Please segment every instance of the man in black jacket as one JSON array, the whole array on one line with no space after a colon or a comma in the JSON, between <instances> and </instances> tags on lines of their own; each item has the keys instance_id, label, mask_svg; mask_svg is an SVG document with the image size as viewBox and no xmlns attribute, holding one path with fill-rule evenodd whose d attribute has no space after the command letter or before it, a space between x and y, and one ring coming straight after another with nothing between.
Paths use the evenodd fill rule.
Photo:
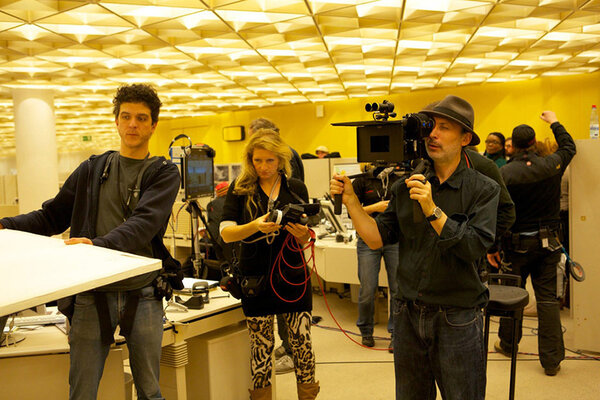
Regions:
<instances>
[{"instance_id":1,"label":"man in black jacket","mask_svg":"<svg viewBox=\"0 0 600 400\"><path fill-rule=\"evenodd\" d=\"M570 135L558 121L555 112L545 110L539 117L550 125L558 145L557 151L546 157L538 157L535 152L535 132L529 125L520 125L514 128L512 138L515 154L500 171L516 207L516 221L503 242L506 258L512 265L512 272L522 277L521 287L525 287L527 277L531 275L536 298L538 319L538 345L541 363L547 375L553 376L560 370L560 363L564 358L564 345L560 319L560 304L557 298L557 266L561 253L559 240L561 179L566 168L576 153L575 143ZM506 355L512 352L512 321L507 319L501 319L499 334L500 340L494 345L497 351ZM517 337L521 338L521 326Z\"/></svg>"},{"instance_id":2,"label":"man in black jacket","mask_svg":"<svg viewBox=\"0 0 600 400\"><path fill-rule=\"evenodd\" d=\"M172 260L162 241L180 182L179 174L176 166L162 157L149 157L148 143L157 125L161 103L155 90L148 85L135 84L119 88L113 101L116 126L121 138L120 152L110 151L84 161L69 177L57 195L43 204L41 209L30 213L0 220L0 228L14 229L45 235L60 234L70 227L70 238L64 242L69 245L80 243L105 247L145 256L163 259L163 266ZM126 279L76 296L69 335L70 353L70 399L95 399L104 364L117 325L120 325L120 333L126 338L133 377L139 399L163 399L158 382L163 327L162 297L156 297L155 287L161 278L158 271Z\"/></svg>"}]
</instances>

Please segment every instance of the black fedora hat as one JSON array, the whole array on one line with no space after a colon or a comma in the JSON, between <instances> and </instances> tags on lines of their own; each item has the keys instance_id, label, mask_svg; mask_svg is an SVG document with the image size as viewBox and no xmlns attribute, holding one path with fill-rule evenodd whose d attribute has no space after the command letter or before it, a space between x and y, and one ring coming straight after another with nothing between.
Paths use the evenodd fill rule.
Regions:
<instances>
[{"instance_id":1,"label":"black fedora hat","mask_svg":"<svg viewBox=\"0 0 600 400\"><path fill-rule=\"evenodd\" d=\"M474 119L474 111L470 103L463 99L453 95L448 95L442 100L426 107L426 109L419 111L432 116L438 116L449 119L457 123L466 130L472 133L472 138L469 145L476 145L480 143L480 139L473 129Z\"/></svg>"}]
</instances>

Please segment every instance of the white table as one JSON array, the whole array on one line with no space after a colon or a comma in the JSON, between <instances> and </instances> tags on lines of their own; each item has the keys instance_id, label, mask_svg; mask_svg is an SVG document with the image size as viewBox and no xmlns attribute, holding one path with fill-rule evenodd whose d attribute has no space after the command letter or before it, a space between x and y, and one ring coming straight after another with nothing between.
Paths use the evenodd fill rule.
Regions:
<instances>
[{"instance_id":1,"label":"white table","mask_svg":"<svg viewBox=\"0 0 600 400\"><path fill-rule=\"evenodd\" d=\"M225 294L219 289L212 289L209 295L214 298L201 310L190 310L186 312L167 312L167 321L164 327L160 385L164 397L169 400L201 399L212 400L237 400L246 396L250 387L250 344L240 301L230 297L220 297ZM43 398L52 400L68 398L69 348L66 335L53 325L38 330L25 332L26 339L13 346L0 348L0 386L2 390L0 398L21 399ZM123 338L117 335L106 362L98 399L125 399L123 361L129 356Z\"/></svg>"},{"instance_id":2,"label":"white table","mask_svg":"<svg viewBox=\"0 0 600 400\"><path fill-rule=\"evenodd\" d=\"M353 285L360 285L358 277L358 265L356 243L356 239L348 243L336 242L334 238L326 238L315 241L315 261L318 273L324 280L328 282L347 283ZM379 276L379 286L388 286L387 274L385 269L385 265L382 258Z\"/></svg>"},{"instance_id":3,"label":"white table","mask_svg":"<svg viewBox=\"0 0 600 400\"><path fill-rule=\"evenodd\" d=\"M162 261L95 246L80 244L66 246L62 240L3 228L0 232L0 252L2 259L0 266L0 275L4 283L0 300L0 316L7 315L19 311L124 279L160 269Z\"/></svg>"},{"instance_id":4,"label":"white table","mask_svg":"<svg viewBox=\"0 0 600 400\"><path fill-rule=\"evenodd\" d=\"M212 400L236 400L247 397L247 391L251 386L250 359L250 347L249 338L240 301L230 297L218 287L210 291L209 296L213 299L201 310L189 310L185 312L167 311L168 326L163 337L163 349L161 361L161 391L167 400L201 399Z\"/></svg>"},{"instance_id":5,"label":"white table","mask_svg":"<svg viewBox=\"0 0 600 400\"><path fill-rule=\"evenodd\" d=\"M69 390L69 348L67 335L54 326L47 326L33 331L18 331L25 334L25 340L14 345L0 348L0 386L2 390L1 398L20 400L34 399L63 400L68 398ZM103 376L99 386L98 399L103 400L125 400L123 360L122 348L111 348L106 361Z\"/></svg>"},{"instance_id":6,"label":"white table","mask_svg":"<svg viewBox=\"0 0 600 400\"><path fill-rule=\"evenodd\" d=\"M0 253L2 257L0 272L3 282L3 288L0 300L0 316L9 314L134 276L160 269L161 261L94 246L82 244L67 246L62 240L18 231L3 229L0 233ZM0 385L4 397L12 399L42 398L47 399L63 399L68 397L69 346L66 335L56 327L51 326L26 333L26 339L13 346L0 348ZM106 362L104 377L99 390L99 399L125 399L122 349L112 348Z\"/></svg>"}]
</instances>

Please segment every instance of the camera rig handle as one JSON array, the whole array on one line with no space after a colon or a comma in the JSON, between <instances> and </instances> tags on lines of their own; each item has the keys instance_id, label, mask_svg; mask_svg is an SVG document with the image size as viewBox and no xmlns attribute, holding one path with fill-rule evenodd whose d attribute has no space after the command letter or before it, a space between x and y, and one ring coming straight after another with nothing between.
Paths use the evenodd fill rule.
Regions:
<instances>
[{"instance_id":1,"label":"camera rig handle","mask_svg":"<svg viewBox=\"0 0 600 400\"><path fill-rule=\"evenodd\" d=\"M341 194L338 194L334 195L334 214L337 215L341 215L342 211L342 196ZM348 177L349 179L353 179L366 176L372 176L372 172L365 172L363 173L356 174L350 175Z\"/></svg>"},{"instance_id":2,"label":"camera rig handle","mask_svg":"<svg viewBox=\"0 0 600 400\"><path fill-rule=\"evenodd\" d=\"M421 174L426 174L429 169L431 165L429 160L421 159L413 171L410 175ZM413 207L413 223L421 223L424 219L424 215L422 210L418 201L414 200Z\"/></svg>"}]
</instances>

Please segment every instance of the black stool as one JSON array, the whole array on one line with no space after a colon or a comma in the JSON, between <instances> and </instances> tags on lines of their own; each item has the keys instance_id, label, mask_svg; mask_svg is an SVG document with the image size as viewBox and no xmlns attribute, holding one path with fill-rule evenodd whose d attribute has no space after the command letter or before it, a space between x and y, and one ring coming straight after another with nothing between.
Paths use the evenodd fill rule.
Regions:
<instances>
[{"instance_id":1,"label":"black stool","mask_svg":"<svg viewBox=\"0 0 600 400\"><path fill-rule=\"evenodd\" d=\"M491 315L511 318L513 321L513 335L511 361L510 384L509 400L514 400L517 353L517 348L518 344L517 337L518 328L522 323L524 307L528 304L529 296L528 291L520 287L521 281L521 277L516 275L504 274L490 274L488 283L489 295L489 301L485 311L485 318L484 339L486 355L486 370L487 368L487 356L489 341L489 331L490 319Z\"/></svg>"}]
</instances>

